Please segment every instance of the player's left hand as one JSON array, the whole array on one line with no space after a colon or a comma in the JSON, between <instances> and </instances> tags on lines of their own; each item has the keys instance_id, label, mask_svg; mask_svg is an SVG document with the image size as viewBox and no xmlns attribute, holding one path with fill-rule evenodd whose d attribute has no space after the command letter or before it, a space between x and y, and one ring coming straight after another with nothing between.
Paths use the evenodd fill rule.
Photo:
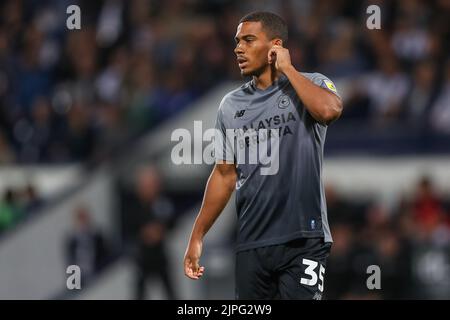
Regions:
<instances>
[{"instance_id":1,"label":"player's left hand","mask_svg":"<svg viewBox=\"0 0 450 320\"><path fill-rule=\"evenodd\" d=\"M275 67L278 71L283 72L292 66L290 57L289 50L279 45L275 45L269 50L268 57L269 64L275 64Z\"/></svg>"}]
</instances>

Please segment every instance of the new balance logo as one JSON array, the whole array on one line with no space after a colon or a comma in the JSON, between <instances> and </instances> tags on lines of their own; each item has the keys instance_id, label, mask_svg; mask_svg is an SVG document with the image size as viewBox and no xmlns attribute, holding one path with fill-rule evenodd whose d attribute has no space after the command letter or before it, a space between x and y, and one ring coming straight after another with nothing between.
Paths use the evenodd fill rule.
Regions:
<instances>
[{"instance_id":1,"label":"new balance logo","mask_svg":"<svg viewBox=\"0 0 450 320\"><path fill-rule=\"evenodd\" d=\"M246 110L244 109L245 110L241 110L237 111L234 117L235 119L238 118L242 117L244 114Z\"/></svg>"}]
</instances>

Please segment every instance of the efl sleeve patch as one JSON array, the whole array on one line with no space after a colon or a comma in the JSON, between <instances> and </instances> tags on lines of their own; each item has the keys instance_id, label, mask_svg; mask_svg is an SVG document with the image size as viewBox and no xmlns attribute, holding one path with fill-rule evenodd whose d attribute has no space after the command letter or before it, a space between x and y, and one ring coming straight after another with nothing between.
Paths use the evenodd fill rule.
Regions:
<instances>
[{"instance_id":1,"label":"efl sleeve patch","mask_svg":"<svg viewBox=\"0 0 450 320\"><path fill-rule=\"evenodd\" d=\"M337 94L337 91L335 86L333 82L329 80L325 79L323 80L327 88Z\"/></svg>"}]
</instances>

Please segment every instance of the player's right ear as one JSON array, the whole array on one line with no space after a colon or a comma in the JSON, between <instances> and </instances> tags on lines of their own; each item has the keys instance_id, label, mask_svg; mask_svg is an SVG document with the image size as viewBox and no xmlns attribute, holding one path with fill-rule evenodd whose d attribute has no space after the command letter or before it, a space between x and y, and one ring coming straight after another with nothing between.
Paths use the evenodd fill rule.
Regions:
<instances>
[{"instance_id":1,"label":"player's right ear","mask_svg":"<svg viewBox=\"0 0 450 320\"><path fill-rule=\"evenodd\" d=\"M283 41L280 39L275 39L273 43L273 45L277 45L283 47Z\"/></svg>"}]
</instances>

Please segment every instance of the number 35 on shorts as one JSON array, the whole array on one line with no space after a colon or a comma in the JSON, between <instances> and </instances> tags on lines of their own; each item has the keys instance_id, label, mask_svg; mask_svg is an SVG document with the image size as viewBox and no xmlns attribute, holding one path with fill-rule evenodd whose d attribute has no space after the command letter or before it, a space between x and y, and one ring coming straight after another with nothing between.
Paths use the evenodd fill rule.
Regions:
<instances>
[{"instance_id":1,"label":"number 35 on shorts","mask_svg":"<svg viewBox=\"0 0 450 320\"><path fill-rule=\"evenodd\" d=\"M305 278L301 277L300 282L301 284L309 286L315 286L319 280L318 288L320 292L323 292L324 286L324 277L325 269L323 265L313 260L303 258L302 262L306 267L305 271L305 275L309 277ZM319 268L317 267L320 266Z\"/></svg>"}]
</instances>

